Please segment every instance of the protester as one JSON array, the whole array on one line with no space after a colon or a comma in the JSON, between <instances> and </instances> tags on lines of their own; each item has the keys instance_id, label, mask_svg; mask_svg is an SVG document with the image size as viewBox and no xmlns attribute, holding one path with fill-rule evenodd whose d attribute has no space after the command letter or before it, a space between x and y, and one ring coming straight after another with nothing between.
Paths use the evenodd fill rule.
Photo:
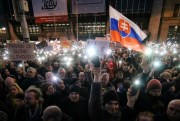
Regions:
<instances>
[{"instance_id":1,"label":"protester","mask_svg":"<svg viewBox=\"0 0 180 121\"><path fill-rule=\"evenodd\" d=\"M166 111L163 115L159 115L156 117L156 121L180 121L180 99L174 99L176 100L172 100L168 105L168 107Z\"/></svg>"},{"instance_id":2,"label":"protester","mask_svg":"<svg viewBox=\"0 0 180 121\"><path fill-rule=\"evenodd\" d=\"M146 111L147 112L140 112L136 119L136 121L154 121L154 114L150 112Z\"/></svg>"},{"instance_id":3,"label":"protester","mask_svg":"<svg viewBox=\"0 0 180 121\"><path fill-rule=\"evenodd\" d=\"M14 121L42 121L42 117L41 119L42 113L42 93L39 88L38 88L31 86L25 91L25 104L23 106L19 107L15 114L15 118Z\"/></svg>"},{"instance_id":4,"label":"protester","mask_svg":"<svg viewBox=\"0 0 180 121\"><path fill-rule=\"evenodd\" d=\"M32 67L29 67L27 70L27 77L23 82L22 86L23 90L26 90L29 86L34 85L38 87L45 81L43 77L41 75L37 74L36 69Z\"/></svg>"},{"instance_id":5,"label":"protester","mask_svg":"<svg viewBox=\"0 0 180 121\"><path fill-rule=\"evenodd\" d=\"M43 112L43 117L42 115L43 121L73 121L73 119L67 115L63 113L59 107L55 106L48 106Z\"/></svg>"},{"instance_id":6,"label":"protester","mask_svg":"<svg viewBox=\"0 0 180 121\"><path fill-rule=\"evenodd\" d=\"M69 92L69 96L68 96L61 101L60 106L60 107L64 113L68 114L70 116L75 120L73 121L89 121L88 110L88 104L87 100L82 97L79 95L80 87L76 85L71 85L69 89L70 93Z\"/></svg>"},{"instance_id":7,"label":"protester","mask_svg":"<svg viewBox=\"0 0 180 121\"><path fill-rule=\"evenodd\" d=\"M122 109L120 108L118 96L116 92L112 90L111 90L106 93L105 94L103 100L103 107L102 109L101 98L101 85L100 72L100 68L94 68L93 67L92 72L94 75L94 79L92 84L90 96L89 103L89 112L91 120L96 121L129 121L133 120L133 108L138 96L139 92L134 96L131 95L131 89L128 90L127 95L128 100L126 108Z\"/></svg>"}]
</instances>

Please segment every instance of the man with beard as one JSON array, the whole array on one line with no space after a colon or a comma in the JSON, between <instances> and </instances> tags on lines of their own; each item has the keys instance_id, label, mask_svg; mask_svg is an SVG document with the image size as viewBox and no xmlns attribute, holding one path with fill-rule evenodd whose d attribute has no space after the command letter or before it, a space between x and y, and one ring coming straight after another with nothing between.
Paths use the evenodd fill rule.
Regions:
<instances>
[{"instance_id":1,"label":"man with beard","mask_svg":"<svg viewBox=\"0 0 180 121\"><path fill-rule=\"evenodd\" d=\"M18 108L15 114L15 120L13 121L42 121L42 117L41 119L42 113L42 104L41 106L42 98L42 94L40 90L41 89L39 89L35 87L32 86L28 88L25 92L25 105L22 106Z\"/></svg>"}]
</instances>

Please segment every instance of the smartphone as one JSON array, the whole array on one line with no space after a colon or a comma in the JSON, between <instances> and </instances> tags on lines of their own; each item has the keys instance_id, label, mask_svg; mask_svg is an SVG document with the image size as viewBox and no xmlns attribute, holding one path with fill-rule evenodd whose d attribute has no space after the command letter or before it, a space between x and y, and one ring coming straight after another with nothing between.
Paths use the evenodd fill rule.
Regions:
<instances>
[{"instance_id":1,"label":"smartphone","mask_svg":"<svg viewBox=\"0 0 180 121\"><path fill-rule=\"evenodd\" d=\"M95 56L91 59L91 63L92 63L94 67L100 67L101 62L100 61L99 56Z\"/></svg>"},{"instance_id":2,"label":"smartphone","mask_svg":"<svg viewBox=\"0 0 180 121\"><path fill-rule=\"evenodd\" d=\"M137 94L139 87L136 85L132 85L131 88L132 92L131 93L132 96L135 96Z\"/></svg>"},{"instance_id":3,"label":"smartphone","mask_svg":"<svg viewBox=\"0 0 180 121\"><path fill-rule=\"evenodd\" d=\"M134 81L134 82L131 86L131 91L132 89L131 95L134 96L135 96L140 88L141 85L139 80L138 80Z\"/></svg>"}]
</instances>

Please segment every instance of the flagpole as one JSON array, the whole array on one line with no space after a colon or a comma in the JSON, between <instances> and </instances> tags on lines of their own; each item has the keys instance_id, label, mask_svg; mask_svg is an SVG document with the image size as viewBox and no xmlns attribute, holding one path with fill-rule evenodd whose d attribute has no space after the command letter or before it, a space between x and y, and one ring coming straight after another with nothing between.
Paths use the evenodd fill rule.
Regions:
<instances>
[{"instance_id":1,"label":"flagpole","mask_svg":"<svg viewBox=\"0 0 180 121\"><path fill-rule=\"evenodd\" d=\"M76 29L77 30L76 37L78 42L78 5L77 0L76 1L76 15L77 13L76 18L76 26L77 24Z\"/></svg>"}]
</instances>

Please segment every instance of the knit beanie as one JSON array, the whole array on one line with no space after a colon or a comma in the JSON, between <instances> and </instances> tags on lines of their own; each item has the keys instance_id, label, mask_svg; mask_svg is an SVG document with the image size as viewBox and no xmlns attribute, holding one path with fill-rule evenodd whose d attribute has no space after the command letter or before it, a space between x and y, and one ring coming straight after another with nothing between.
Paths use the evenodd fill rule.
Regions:
<instances>
[{"instance_id":1,"label":"knit beanie","mask_svg":"<svg viewBox=\"0 0 180 121\"><path fill-rule=\"evenodd\" d=\"M113 90L111 90L107 92L105 94L104 93L103 102L104 105L108 103L110 101L118 101L119 103L119 98L117 93Z\"/></svg>"},{"instance_id":2,"label":"knit beanie","mask_svg":"<svg viewBox=\"0 0 180 121\"><path fill-rule=\"evenodd\" d=\"M8 116L5 112L1 111L0 112L0 121L8 121Z\"/></svg>"},{"instance_id":3,"label":"knit beanie","mask_svg":"<svg viewBox=\"0 0 180 121\"><path fill-rule=\"evenodd\" d=\"M71 85L69 89L70 93L73 92L81 93L80 92L80 87L75 84L74 84L72 85Z\"/></svg>"},{"instance_id":4,"label":"knit beanie","mask_svg":"<svg viewBox=\"0 0 180 121\"><path fill-rule=\"evenodd\" d=\"M146 92L148 92L152 90L153 89L162 89L162 85L160 81L156 79L153 79L151 80L147 83Z\"/></svg>"},{"instance_id":5,"label":"knit beanie","mask_svg":"<svg viewBox=\"0 0 180 121\"><path fill-rule=\"evenodd\" d=\"M46 83L42 83L40 87L41 90L44 94L46 92L49 86L53 86L54 85L50 82L44 82Z\"/></svg>"}]
</instances>

